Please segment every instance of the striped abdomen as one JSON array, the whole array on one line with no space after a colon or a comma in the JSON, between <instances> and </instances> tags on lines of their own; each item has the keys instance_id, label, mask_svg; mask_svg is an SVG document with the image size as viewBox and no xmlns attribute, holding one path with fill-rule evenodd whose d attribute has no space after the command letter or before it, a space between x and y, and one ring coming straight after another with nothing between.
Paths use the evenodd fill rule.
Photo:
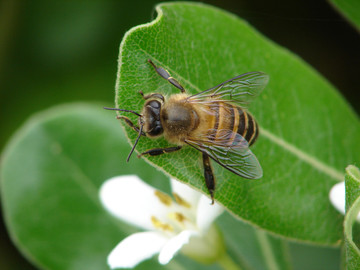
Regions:
<instances>
[{"instance_id":1,"label":"striped abdomen","mask_svg":"<svg viewBox=\"0 0 360 270\"><path fill-rule=\"evenodd\" d=\"M256 141L258 134L258 126L254 118L247 112L240 107L229 103L218 101L219 102L214 102L213 106L211 106L213 121L211 121L213 125L213 130L217 130L215 138L212 134L213 140L219 139L222 135L220 130L230 130L239 134L251 145ZM235 136L231 136L229 139L229 143L233 142Z\"/></svg>"}]
</instances>

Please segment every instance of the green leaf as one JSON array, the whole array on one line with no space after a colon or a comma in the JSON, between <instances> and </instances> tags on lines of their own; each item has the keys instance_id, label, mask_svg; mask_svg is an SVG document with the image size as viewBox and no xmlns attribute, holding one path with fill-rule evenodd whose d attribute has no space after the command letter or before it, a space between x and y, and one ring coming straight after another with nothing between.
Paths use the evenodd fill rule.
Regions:
<instances>
[{"instance_id":1,"label":"green leaf","mask_svg":"<svg viewBox=\"0 0 360 270\"><path fill-rule=\"evenodd\" d=\"M330 1L339 12L351 23L360 31L360 1L356 0L330 0Z\"/></svg>"},{"instance_id":2,"label":"green leaf","mask_svg":"<svg viewBox=\"0 0 360 270\"><path fill-rule=\"evenodd\" d=\"M360 130L359 120L350 107L332 86L314 70L296 56L265 38L245 22L233 15L207 5L191 3L170 3L157 6L158 17L151 23L136 27L127 32L120 46L118 77L116 89L116 107L141 112L144 101L138 93L141 89L145 94L156 92L169 95L180 91L158 76L146 60L151 59L154 63L167 69L185 88L188 93L193 94L209 88L237 75L251 71L262 71L270 75L270 83L257 100L252 103L249 110L256 118L260 126L260 135L252 150L262 165L264 176L259 180L247 180L237 176L214 163L217 185L215 199L236 216L266 230L284 237L303 241L328 245L336 245L341 238L342 218L331 206L328 199L328 192L334 183L343 179L343 169L348 164L360 159L360 152L353 149L360 149L358 137ZM148 162L181 181L207 194L204 182L200 153L189 147L185 147L180 151L171 154L152 157L144 157ZM163 138L155 140L142 137L135 151L140 153L152 148L165 147L171 145ZM126 125L127 134L133 144L138 134ZM137 123L136 116L124 113L135 123Z\"/></svg>"},{"instance_id":3,"label":"green leaf","mask_svg":"<svg viewBox=\"0 0 360 270\"><path fill-rule=\"evenodd\" d=\"M139 230L125 224L109 215L100 204L97 191L104 180L117 175L136 173L150 184L168 192L170 187L167 178L140 159L134 158L131 163L124 162L130 149L117 120L100 106L96 105L74 104L56 107L33 116L19 130L7 146L1 164L1 195L6 224L13 241L27 258L42 269L108 269L106 258L115 245L128 235ZM240 266L245 270L265 270L275 265L280 269L289 269L287 245L284 241L258 231L251 226L233 218L230 214L225 214L218 219L218 226L224 237L228 254L227 260L221 263L227 266ZM220 269L219 265L201 265L185 257L180 254L166 266L160 266L154 258L141 264L135 269Z\"/></svg>"},{"instance_id":4,"label":"green leaf","mask_svg":"<svg viewBox=\"0 0 360 270\"><path fill-rule=\"evenodd\" d=\"M63 106L43 112L31 118L17 133L4 151L1 169L1 187L3 208L8 229L13 240L26 257L43 269L107 269L106 258L109 253L122 238L136 230L112 218L104 210L98 198L98 190L103 181L116 175L135 173L152 183L163 182L165 187L168 182L166 178L160 175L150 166L139 160L135 160L130 164L123 164L130 147L125 144L121 129L113 118L100 105L94 106L78 104L70 106ZM141 166L141 171L135 170Z\"/></svg>"},{"instance_id":5,"label":"green leaf","mask_svg":"<svg viewBox=\"0 0 360 270\"><path fill-rule=\"evenodd\" d=\"M347 209L344 223L345 251L345 262L347 270L355 270L360 268L360 251L358 245L359 241L359 237L357 235L357 239L354 238L354 228L358 235L359 234L359 226L355 223L360 211L360 170L356 167L350 164L346 169L345 183L346 187L346 209Z\"/></svg>"}]
</instances>

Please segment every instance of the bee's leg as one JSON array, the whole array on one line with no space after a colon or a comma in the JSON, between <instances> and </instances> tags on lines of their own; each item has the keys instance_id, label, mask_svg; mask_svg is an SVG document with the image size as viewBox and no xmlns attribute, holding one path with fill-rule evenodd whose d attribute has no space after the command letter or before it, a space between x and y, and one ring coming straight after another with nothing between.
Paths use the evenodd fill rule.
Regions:
<instances>
[{"instance_id":1,"label":"bee's leg","mask_svg":"<svg viewBox=\"0 0 360 270\"><path fill-rule=\"evenodd\" d=\"M135 131L136 131L138 134L140 130L139 127L138 127L128 118L124 116L117 116L117 119L121 119L125 121L125 123ZM146 136L146 135L143 131L141 134L142 136Z\"/></svg>"},{"instance_id":2,"label":"bee's leg","mask_svg":"<svg viewBox=\"0 0 360 270\"><path fill-rule=\"evenodd\" d=\"M140 90L139 92L145 100L150 99L148 98L154 97L160 99L164 102L165 100L163 95L159 93L154 93L146 95L144 95L144 93Z\"/></svg>"},{"instance_id":3,"label":"bee's leg","mask_svg":"<svg viewBox=\"0 0 360 270\"><path fill-rule=\"evenodd\" d=\"M148 61L152 66L153 66L155 70L158 74L169 82L176 87L183 93L185 92L185 89L183 87L175 78L171 77L171 76L168 71L161 67L157 67L149 58Z\"/></svg>"},{"instance_id":4,"label":"bee's leg","mask_svg":"<svg viewBox=\"0 0 360 270\"><path fill-rule=\"evenodd\" d=\"M215 179L209 157L206 153L203 152L203 159L204 173L205 181L206 185L211 197L212 201L212 203L210 204L214 204L215 183Z\"/></svg>"},{"instance_id":5,"label":"bee's leg","mask_svg":"<svg viewBox=\"0 0 360 270\"><path fill-rule=\"evenodd\" d=\"M174 146L176 147L161 148L157 148L151 149L138 155L138 157L145 155L155 156L163 154L168 153L174 152L179 150L183 147L181 146Z\"/></svg>"}]
</instances>

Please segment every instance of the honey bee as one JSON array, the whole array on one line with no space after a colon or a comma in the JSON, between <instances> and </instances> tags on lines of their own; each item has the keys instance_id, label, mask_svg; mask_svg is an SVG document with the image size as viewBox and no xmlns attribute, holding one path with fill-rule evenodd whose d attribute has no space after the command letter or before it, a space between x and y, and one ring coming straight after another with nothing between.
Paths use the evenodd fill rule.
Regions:
<instances>
[{"instance_id":1,"label":"honey bee","mask_svg":"<svg viewBox=\"0 0 360 270\"><path fill-rule=\"evenodd\" d=\"M128 156L128 162L141 136L152 138L164 136L167 141L176 145L172 147L151 149L142 153L138 157L145 155L155 156L180 150L183 146L188 145L196 149L202 153L202 157L205 182L213 204L215 191L215 179L210 160L211 159L228 170L244 178L251 179L257 179L262 177L262 169L257 159L249 148L257 139L259 132L259 127L254 118L246 109L250 102L260 94L268 82L269 76L261 72L252 72L240 75L202 92L192 95L186 94L184 87L163 68L157 66L149 59L148 61L159 75L181 91L181 93L171 95L168 99L158 92L145 95L141 90L140 93L146 101L141 113L129 110L114 108L104 108L106 109L132 113L138 116L138 126L125 116L117 116L139 134Z\"/></svg>"}]
</instances>

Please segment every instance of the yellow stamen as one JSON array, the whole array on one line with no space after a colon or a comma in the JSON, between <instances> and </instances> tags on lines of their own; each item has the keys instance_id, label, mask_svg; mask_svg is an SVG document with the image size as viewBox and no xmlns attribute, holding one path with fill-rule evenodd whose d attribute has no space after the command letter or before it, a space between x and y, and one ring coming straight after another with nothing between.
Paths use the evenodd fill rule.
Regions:
<instances>
[{"instance_id":1,"label":"yellow stamen","mask_svg":"<svg viewBox=\"0 0 360 270\"><path fill-rule=\"evenodd\" d=\"M169 217L174 220L179 222L180 223L184 224L184 221L188 219L181 213L177 212L172 212L174 213L169 213Z\"/></svg>"},{"instance_id":2,"label":"yellow stamen","mask_svg":"<svg viewBox=\"0 0 360 270\"><path fill-rule=\"evenodd\" d=\"M170 206L172 203L172 198L168 195L158 190L155 191L155 196L159 199L161 203L165 204L166 206Z\"/></svg>"},{"instance_id":3,"label":"yellow stamen","mask_svg":"<svg viewBox=\"0 0 360 270\"><path fill-rule=\"evenodd\" d=\"M151 221L154 227L161 230L165 231L169 231L172 232L174 230L172 226L168 224L162 222L154 216L152 216L151 219Z\"/></svg>"},{"instance_id":4,"label":"yellow stamen","mask_svg":"<svg viewBox=\"0 0 360 270\"><path fill-rule=\"evenodd\" d=\"M189 203L181 197L176 193L173 193L173 195L175 199L175 200L178 204L187 208L191 208L191 204Z\"/></svg>"}]
</instances>

